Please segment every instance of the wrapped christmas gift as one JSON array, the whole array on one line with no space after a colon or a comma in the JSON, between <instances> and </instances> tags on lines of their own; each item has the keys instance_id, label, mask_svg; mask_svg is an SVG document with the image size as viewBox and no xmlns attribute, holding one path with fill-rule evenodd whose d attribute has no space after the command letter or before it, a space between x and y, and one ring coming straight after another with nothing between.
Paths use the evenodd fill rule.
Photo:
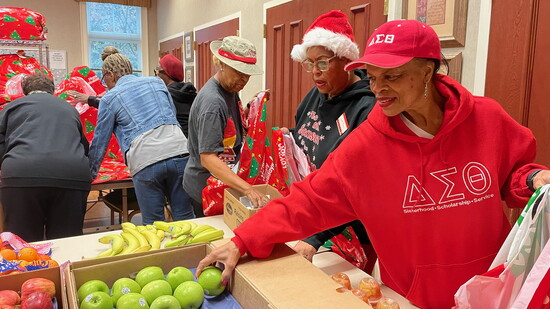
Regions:
<instances>
[{"instance_id":1,"label":"wrapped christmas gift","mask_svg":"<svg viewBox=\"0 0 550 309\"><path fill-rule=\"evenodd\" d=\"M80 66L74 68L70 74L70 77L82 77L91 87L95 92L97 96L103 96L106 92L106 88L102 85L100 80L93 70L92 70L87 66Z\"/></svg>"},{"instance_id":2,"label":"wrapped christmas gift","mask_svg":"<svg viewBox=\"0 0 550 309\"><path fill-rule=\"evenodd\" d=\"M37 12L26 8L8 7L0 7L0 39L17 40L46 40L46 32L47 34L46 22L44 16Z\"/></svg>"},{"instance_id":3,"label":"wrapped christmas gift","mask_svg":"<svg viewBox=\"0 0 550 309\"><path fill-rule=\"evenodd\" d=\"M9 80L20 74L25 74L29 75L39 71L41 71L48 76L53 78L51 72L44 66L38 62L35 58L27 56L22 51L15 54L10 54L0 55L0 105L14 100L22 96L22 94L14 93L16 94L10 94L6 93L6 86ZM21 76L11 83L21 83ZM12 90L18 87L12 84Z\"/></svg>"}]
</instances>

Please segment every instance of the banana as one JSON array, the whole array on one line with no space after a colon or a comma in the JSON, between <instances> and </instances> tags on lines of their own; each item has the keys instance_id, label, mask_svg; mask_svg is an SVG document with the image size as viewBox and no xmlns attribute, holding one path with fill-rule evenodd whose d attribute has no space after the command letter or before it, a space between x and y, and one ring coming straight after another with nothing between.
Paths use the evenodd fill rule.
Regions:
<instances>
[{"instance_id":1,"label":"banana","mask_svg":"<svg viewBox=\"0 0 550 309\"><path fill-rule=\"evenodd\" d=\"M193 227L190 222L183 220L179 221L175 221L177 222L168 223L172 226L177 226L181 228L181 229L179 232L175 233L173 233L175 237L185 234L189 234L191 231Z\"/></svg>"},{"instance_id":2,"label":"banana","mask_svg":"<svg viewBox=\"0 0 550 309\"><path fill-rule=\"evenodd\" d=\"M115 255L121 252L124 248L124 244L125 244L124 240L121 235L113 234L111 235L107 235L100 238L99 241L100 242L104 244L111 244L112 251L112 255Z\"/></svg>"},{"instance_id":3,"label":"banana","mask_svg":"<svg viewBox=\"0 0 550 309\"><path fill-rule=\"evenodd\" d=\"M198 224L192 221L188 221L188 222L191 226L191 227L190 231L196 227L198 226Z\"/></svg>"},{"instance_id":4,"label":"banana","mask_svg":"<svg viewBox=\"0 0 550 309\"><path fill-rule=\"evenodd\" d=\"M98 256L92 257L95 258L99 258L108 257L113 255L113 251L112 248L110 248L106 250L97 255Z\"/></svg>"},{"instance_id":5,"label":"banana","mask_svg":"<svg viewBox=\"0 0 550 309\"><path fill-rule=\"evenodd\" d=\"M133 253L144 252L148 251L152 248L151 247L150 245L147 245L139 247L134 251L129 253Z\"/></svg>"},{"instance_id":6,"label":"banana","mask_svg":"<svg viewBox=\"0 0 550 309\"><path fill-rule=\"evenodd\" d=\"M214 241L215 240L222 239L224 235L224 231L213 228L204 231L198 234L189 240L188 244L193 244L197 243Z\"/></svg>"},{"instance_id":7,"label":"banana","mask_svg":"<svg viewBox=\"0 0 550 309\"><path fill-rule=\"evenodd\" d=\"M196 236L202 232L211 229L215 229L215 228L209 225L203 224L205 225L199 225L191 230L190 234L195 237Z\"/></svg>"},{"instance_id":8,"label":"banana","mask_svg":"<svg viewBox=\"0 0 550 309\"><path fill-rule=\"evenodd\" d=\"M180 226L176 225L172 225L166 222L162 221L155 221L153 224L156 228L170 233L174 235L179 234L182 232L182 228Z\"/></svg>"},{"instance_id":9,"label":"banana","mask_svg":"<svg viewBox=\"0 0 550 309\"><path fill-rule=\"evenodd\" d=\"M149 230L145 229L139 232L146 238L146 239L151 246L151 250L160 248L160 240L156 234Z\"/></svg>"},{"instance_id":10,"label":"banana","mask_svg":"<svg viewBox=\"0 0 550 309\"><path fill-rule=\"evenodd\" d=\"M157 237L158 237L161 242L164 240L165 236L165 231L161 230L156 230Z\"/></svg>"},{"instance_id":11,"label":"banana","mask_svg":"<svg viewBox=\"0 0 550 309\"><path fill-rule=\"evenodd\" d=\"M126 232L131 234L137 239L139 243L139 247L141 247L149 245L149 243L145 237L139 232L135 229L123 227L123 232Z\"/></svg>"},{"instance_id":12,"label":"banana","mask_svg":"<svg viewBox=\"0 0 550 309\"><path fill-rule=\"evenodd\" d=\"M122 224L121 222L121 227L124 228L128 228L135 229L137 228L136 225L132 224L134 223L128 222L123 222Z\"/></svg>"},{"instance_id":13,"label":"banana","mask_svg":"<svg viewBox=\"0 0 550 309\"><path fill-rule=\"evenodd\" d=\"M122 232L121 235L127 244L127 246L118 254L120 255L127 254L132 252L136 250L139 246L139 242L137 238L130 233L126 232Z\"/></svg>"},{"instance_id":14,"label":"banana","mask_svg":"<svg viewBox=\"0 0 550 309\"><path fill-rule=\"evenodd\" d=\"M155 226L151 224L147 225L146 226L147 230L153 231L155 234L157 231L157 230Z\"/></svg>"},{"instance_id":15,"label":"banana","mask_svg":"<svg viewBox=\"0 0 550 309\"><path fill-rule=\"evenodd\" d=\"M168 248L172 247L181 246L187 244L192 237L192 236L185 234L179 237L166 242L164 245L164 248Z\"/></svg>"},{"instance_id":16,"label":"banana","mask_svg":"<svg viewBox=\"0 0 550 309\"><path fill-rule=\"evenodd\" d=\"M141 232L145 230L146 230L148 229L144 226L141 225L137 226L136 227L137 231Z\"/></svg>"}]
</instances>

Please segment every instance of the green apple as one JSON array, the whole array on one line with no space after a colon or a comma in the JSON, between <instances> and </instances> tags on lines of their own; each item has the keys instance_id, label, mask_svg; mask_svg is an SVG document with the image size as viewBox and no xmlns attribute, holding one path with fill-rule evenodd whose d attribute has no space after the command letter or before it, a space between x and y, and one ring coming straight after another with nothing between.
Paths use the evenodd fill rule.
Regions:
<instances>
[{"instance_id":1,"label":"green apple","mask_svg":"<svg viewBox=\"0 0 550 309\"><path fill-rule=\"evenodd\" d=\"M149 266L140 270L137 274L135 280L142 288L148 283L155 280L164 280L164 274L163 269L157 266Z\"/></svg>"},{"instance_id":2,"label":"green apple","mask_svg":"<svg viewBox=\"0 0 550 309\"><path fill-rule=\"evenodd\" d=\"M222 270L216 267L212 266L206 266L203 270L197 280L197 281L203 288L206 295L212 296L216 296L221 294L225 290L225 286L222 283Z\"/></svg>"},{"instance_id":3,"label":"green apple","mask_svg":"<svg viewBox=\"0 0 550 309\"><path fill-rule=\"evenodd\" d=\"M174 267L167 275L166 277L166 281L170 284L173 290L175 290L182 282L189 281L194 281L194 276L193 274L188 268L179 266L178 267Z\"/></svg>"},{"instance_id":4,"label":"green apple","mask_svg":"<svg viewBox=\"0 0 550 309\"><path fill-rule=\"evenodd\" d=\"M162 295L154 300L150 307L150 309L180 309L181 307L179 302L174 296L170 295Z\"/></svg>"},{"instance_id":5,"label":"green apple","mask_svg":"<svg viewBox=\"0 0 550 309\"><path fill-rule=\"evenodd\" d=\"M113 309L113 302L110 296L106 293L102 291L98 291L88 294L80 304L80 309Z\"/></svg>"},{"instance_id":6,"label":"green apple","mask_svg":"<svg viewBox=\"0 0 550 309\"><path fill-rule=\"evenodd\" d=\"M113 285L111 289L111 296L114 304L116 304L118 300L122 295L130 293L140 293L141 291L141 287L136 281L129 278L121 278L117 280L116 280Z\"/></svg>"},{"instance_id":7,"label":"green apple","mask_svg":"<svg viewBox=\"0 0 550 309\"><path fill-rule=\"evenodd\" d=\"M165 295L172 295L172 290L171 286L167 281L163 280L155 280L148 283L141 289L141 293L147 301L150 306L154 300L160 296Z\"/></svg>"},{"instance_id":8,"label":"green apple","mask_svg":"<svg viewBox=\"0 0 550 309\"><path fill-rule=\"evenodd\" d=\"M138 293L129 293L121 296L118 300L116 304L116 308L119 309L149 309L149 306L143 295L142 295Z\"/></svg>"},{"instance_id":9,"label":"green apple","mask_svg":"<svg viewBox=\"0 0 550 309\"><path fill-rule=\"evenodd\" d=\"M204 291L201 285L194 281L185 281L178 286L174 292L173 296L177 299L182 309L196 309L200 307L204 300Z\"/></svg>"},{"instance_id":10,"label":"green apple","mask_svg":"<svg viewBox=\"0 0 550 309\"><path fill-rule=\"evenodd\" d=\"M107 293L109 293L109 288L106 283L100 280L89 280L80 286L77 291L79 302L80 304L86 297L86 296L92 293L97 291L101 291Z\"/></svg>"}]
</instances>

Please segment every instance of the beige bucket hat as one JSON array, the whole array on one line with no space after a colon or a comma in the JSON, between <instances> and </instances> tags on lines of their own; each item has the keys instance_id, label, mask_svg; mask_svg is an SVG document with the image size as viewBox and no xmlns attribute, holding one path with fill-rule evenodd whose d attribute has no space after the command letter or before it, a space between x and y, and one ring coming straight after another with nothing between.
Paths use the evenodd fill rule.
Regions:
<instances>
[{"instance_id":1,"label":"beige bucket hat","mask_svg":"<svg viewBox=\"0 0 550 309\"><path fill-rule=\"evenodd\" d=\"M257 60L256 55L256 48L249 40L235 36L228 36L220 40L212 41L210 44L210 49L215 56L221 61L239 72L249 75L258 75L263 74L263 72L256 63Z\"/></svg>"}]
</instances>

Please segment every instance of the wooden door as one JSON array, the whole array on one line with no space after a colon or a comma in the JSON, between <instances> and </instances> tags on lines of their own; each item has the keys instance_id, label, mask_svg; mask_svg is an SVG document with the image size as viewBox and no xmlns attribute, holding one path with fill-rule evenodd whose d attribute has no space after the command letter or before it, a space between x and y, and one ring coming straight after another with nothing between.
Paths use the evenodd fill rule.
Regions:
<instances>
[{"instance_id":1,"label":"wooden door","mask_svg":"<svg viewBox=\"0 0 550 309\"><path fill-rule=\"evenodd\" d=\"M196 65L197 67L196 73L197 79L194 86L199 90L216 72L216 68L212 64L212 54L209 46L211 41L223 39L223 37L234 35L238 35L239 25L239 19L237 18L231 20L208 27L195 32L195 41L197 53Z\"/></svg>"},{"instance_id":2,"label":"wooden door","mask_svg":"<svg viewBox=\"0 0 550 309\"><path fill-rule=\"evenodd\" d=\"M385 22L387 18L383 13L384 0L343 0L335 2L327 1L295 0L266 10L266 88L271 90L271 96L268 108L268 116L267 123L268 127L275 126L284 126L292 128L295 124L294 117L297 107L305 95L314 85L311 79L311 74L304 71L299 63L293 61L290 56L290 51L295 44L301 43L304 32L318 16L334 9L340 10L346 14L354 30L356 41L360 49L360 55L362 55L369 35L373 32L375 28Z\"/></svg>"},{"instance_id":3,"label":"wooden door","mask_svg":"<svg viewBox=\"0 0 550 309\"><path fill-rule=\"evenodd\" d=\"M492 2L491 23L487 69L485 95L498 101L509 114L518 122L531 129L537 140L537 156L535 162L550 166L550 109L550 94L547 89L550 78L550 59L547 54L550 47L550 1L534 0L522 1L520 6L516 0L501 0ZM512 224L516 221L522 209L505 209Z\"/></svg>"},{"instance_id":4,"label":"wooden door","mask_svg":"<svg viewBox=\"0 0 550 309\"><path fill-rule=\"evenodd\" d=\"M537 153L536 162L550 166L550 105L550 93L547 86L550 81L550 59L547 53L550 47L550 1L532 0L526 0L520 5L514 0L493 1L486 81L485 95L498 101L512 117L525 126L531 129L537 139Z\"/></svg>"},{"instance_id":5,"label":"wooden door","mask_svg":"<svg viewBox=\"0 0 550 309\"><path fill-rule=\"evenodd\" d=\"M180 36L175 38L161 42L160 41L159 55L159 59L168 54L172 54L173 55L178 59L183 61L182 54L183 36Z\"/></svg>"}]
</instances>

